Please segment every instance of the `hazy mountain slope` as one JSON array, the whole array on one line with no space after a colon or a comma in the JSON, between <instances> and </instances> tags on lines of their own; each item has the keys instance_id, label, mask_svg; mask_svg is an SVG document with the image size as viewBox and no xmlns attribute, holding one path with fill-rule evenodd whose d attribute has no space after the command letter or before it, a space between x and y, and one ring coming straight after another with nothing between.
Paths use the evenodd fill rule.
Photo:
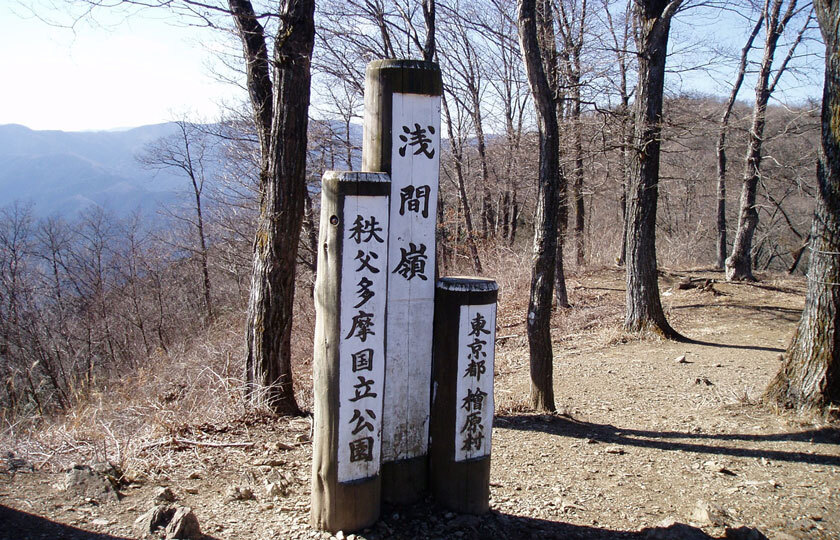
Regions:
<instances>
[{"instance_id":1,"label":"hazy mountain slope","mask_svg":"<svg viewBox=\"0 0 840 540\"><path fill-rule=\"evenodd\" d=\"M148 143L173 132L174 124L159 124L122 131L92 132L35 131L20 125L0 125L0 206L5 206L17 200L34 203L34 214L41 216L53 214L71 215L94 203L118 214L124 214L136 209L151 210L161 202L173 200L176 192L185 186L184 179L172 171L151 171L144 168L134 158Z\"/></svg>"}]
</instances>

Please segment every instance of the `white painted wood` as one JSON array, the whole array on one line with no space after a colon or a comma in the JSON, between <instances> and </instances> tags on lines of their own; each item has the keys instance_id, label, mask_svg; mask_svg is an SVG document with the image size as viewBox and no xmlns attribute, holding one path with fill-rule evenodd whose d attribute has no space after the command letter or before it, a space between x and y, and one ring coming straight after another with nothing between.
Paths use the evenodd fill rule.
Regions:
<instances>
[{"instance_id":1,"label":"white painted wood","mask_svg":"<svg viewBox=\"0 0 840 540\"><path fill-rule=\"evenodd\" d=\"M440 152L440 96L394 93L393 98L391 197L389 249L387 366L382 450L383 460L389 462L425 455L427 451L429 420L429 392L431 369L435 268L435 238Z\"/></svg>"},{"instance_id":2,"label":"white painted wood","mask_svg":"<svg viewBox=\"0 0 840 540\"><path fill-rule=\"evenodd\" d=\"M483 457L490 454L494 405L493 390L496 303L483 305L463 305L460 310L459 321L458 365L456 391L455 455L456 462Z\"/></svg>"},{"instance_id":3,"label":"white painted wood","mask_svg":"<svg viewBox=\"0 0 840 540\"><path fill-rule=\"evenodd\" d=\"M346 196L344 200L341 277L340 290L339 387L338 467L337 478L338 482L348 482L374 476L379 472L382 428L382 401L384 396L387 274L388 197L358 196Z\"/></svg>"}]
</instances>

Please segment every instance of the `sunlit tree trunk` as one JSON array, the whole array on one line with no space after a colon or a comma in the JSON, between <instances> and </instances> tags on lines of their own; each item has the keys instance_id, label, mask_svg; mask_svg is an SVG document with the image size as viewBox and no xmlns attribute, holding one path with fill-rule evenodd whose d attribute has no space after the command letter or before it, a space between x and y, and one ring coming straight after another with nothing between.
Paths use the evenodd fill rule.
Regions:
<instances>
[{"instance_id":1,"label":"sunlit tree trunk","mask_svg":"<svg viewBox=\"0 0 840 540\"><path fill-rule=\"evenodd\" d=\"M799 408L822 408L840 403L840 38L837 31L840 26L840 5L835 1L815 0L814 6L825 44L825 75L821 121L821 144L817 170L817 200L811 232L811 251L806 302L799 324L785 355L782 367L767 389L766 398L781 405Z\"/></svg>"},{"instance_id":2,"label":"sunlit tree trunk","mask_svg":"<svg viewBox=\"0 0 840 540\"><path fill-rule=\"evenodd\" d=\"M518 0L518 23L520 44L535 105L540 144L538 189L535 218L530 298L527 319L527 326L530 354L530 366L531 386L529 402L532 407L538 410L555 411L552 363L553 359L550 326L555 267L555 258L557 254L557 213L559 178L559 138L555 103L544 68L537 36L537 18L535 0Z\"/></svg>"},{"instance_id":3,"label":"sunlit tree trunk","mask_svg":"<svg viewBox=\"0 0 840 540\"><path fill-rule=\"evenodd\" d=\"M291 339L297 255L306 191L305 173L311 58L314 39L314 0L282 0L278 8L279 20L272 59L269 63L264 31L248 0L228 0L243 46L247 69L247 83L261 146L260 180L261 200L254 249L254 256L248 308L246 371L247 393L251 403L266 406L277 413L298 414L299 410L294 394L291 366Z\"/></svg>"},{"instance_id":4,"label":"sunlit tree trunk","mask_svg":"<svg viewBox=\"0 0 840 540\"><path fill-rule=\"evenodd\" d=\"M726 134L730 116L745 75L749 52L756 37L761 28L764 19L763 12L753 28L741 53L738 72L721 118L719 135L716 148L717 154L717 201L716 218L717 238L716 253L717 251L716 266L719 270L724 268L727 250L726 211L726 168L727 164L726 151Z\"/></svg>"},{"instance_id":5,"label":"sunlit tree trunk","mask_svg":"<svg viewBox=\"0 0 840 540\"><path fill-rule=\"evenodd\" d=\"M636 5L639 59L636 99L634 148L627 205L628 232L626 242L626 303L625 328L630 332L653 331L669 338L679 337L666 320L660 299L658 284L655 238L664 79L670 21L682 1L639 0Z\"/></svg>"},{"instance_id":6,"label":"sunlit tree trunk","mask_svg":"<svg viewBox=\"0 0 840 540\"><path fill-rule=\"evenodd\" d=\"M778 40L788 23L795 13L796 0L790 0L783 15L781 9L785 0L767 0L764 9L765 29L766 33L763 56L760 66L755 89L755 100L750 130L739 205L738 226L730 257L725 260L726 276L727 280L754 280L752 269L752 242L759 219L756 204L756 196L761 173L762 148L766 121L766 110L769 99L794 50L802 35L791 46L787 57L776 72L772 82L770 78Z\"/></svg>"}]
</instances>

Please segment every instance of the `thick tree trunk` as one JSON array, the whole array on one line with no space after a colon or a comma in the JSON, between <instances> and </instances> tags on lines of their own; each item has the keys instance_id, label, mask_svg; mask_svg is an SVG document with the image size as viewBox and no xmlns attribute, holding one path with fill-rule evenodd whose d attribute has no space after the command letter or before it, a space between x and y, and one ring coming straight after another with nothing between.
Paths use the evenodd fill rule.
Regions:
<instances>
[{"instance_id":1,"label":"thick tree trunk","mask_svg":"<svg viewBox=\"0 0 840 540\"><path fill-rule=\"evenodd\" d=\"M840 21L840 6L835 2L830 3L825 0L815 0L814 6L826 46L826 62L821 124L821 145L817 171L818 192L810 243L811 253L808 275L808 288L805 307L799 325L787 350L782 367L766 391L765 399L787 406L801 409L818 408L840 404L840 40L837 31Z\"/></svg>"},{"instance_id":2,"label":"thick tree trunk","mask_svg":"<svg viewBox=\"0 0 840 540\"><path fill-rule=\"evenodd\" d=\"M299 409L294 396L291 366L291 340L297 253L300 235L306 186L305 171L311 57L314 40L314 0L284 0L279 7L279 27L273 55L273 88L268 86L267 65L262 66L265 40L250 3L244 0L229 0L243 42L248 69L248 83L262 148L260 180L261 202L254 248L254 257L248 311L246 370L247 396L253 404L266 406L278 413L297 414ZM263 122L266 110L271 112L268 130Z\"/></svg>"},{"instance_id":3,"label":"thick tree trunk","mask_svg":"<svg viewBox=\"0 0 840 540\"><path fill-rule=\"evenodd\" d=\"M668 338L679 339L679 334L671 328L665 317L659 296L655 241L655 232L658 190L661 125L665 66L670 20L682 0L673 0L669 3L654 1L637 2L639 54L638 79L636 97L635 132L632 171L628 193L628 235L626 243L626 301L625 328L632 332L652 331Z\"/></svg>"},{"instance_id":4,"label":"thick tree trunk","mask_svg":"<svg viewBox=\"0 0 840 540\"><path fill-rule=\"evenodd\" d=\"M527 329L529 342L531 387L529 401L531 406L538 410L555 411L552 365L553 357L550 330L550 324L557 244L557 210L560 179L559 158L559 137L556 113L556 106L543 65L543 61L537 39L537 28L535 0L518 0L518 24L520 44L535 104L540 145L538 190L536 207L530 296L527 320Z\"/></svg>"}]
</instances>

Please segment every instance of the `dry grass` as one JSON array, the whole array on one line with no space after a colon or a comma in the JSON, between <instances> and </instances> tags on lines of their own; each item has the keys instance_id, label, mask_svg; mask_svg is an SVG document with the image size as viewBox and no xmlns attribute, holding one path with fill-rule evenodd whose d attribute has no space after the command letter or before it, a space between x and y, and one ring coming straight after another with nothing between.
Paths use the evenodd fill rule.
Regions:
<instances>
[{"instance_id":1,"label":"dry grass","mask_svg":"<svg viewBox=\"0 0 840 540\"><path fill-rule=\"evenodd\" d=\"M131 475L147 473L173 465L178 458L170 446L160 443L168 438L198 436L212 438L212 429L240 422L254 414L243 403L244 313L231 310L198 335L187 336L164 353L159 351L145 366L121 379L100 384L97 390L64 415L48 418L23 418L0 428L0 447L22 457L39 469L63 469L75 462L110 461ZM481 250L486 273L499 283L496 365L496 407L502 414L528 411L527 396L511 388L521 388L528 372L528 347L525 323L530 282L530 256L526 251L500 247ZM621 343L630 343L644 338L623 332L624 291L615 283L622 283L623 269L605 266L577 269L566 276L572 309L556 309L551 322L556 346L583 354ZM298 289L293 336L293 365L296 399L303 410L312 410L312 369L314 309L309 287L304 284ZM753 403L759 394L757 388L721 388L718 398L722 402ZM449 273L470 273L469 261L464 260ZM670 279L665 278L663 291Z\"/></svg>"}]
</instances>

